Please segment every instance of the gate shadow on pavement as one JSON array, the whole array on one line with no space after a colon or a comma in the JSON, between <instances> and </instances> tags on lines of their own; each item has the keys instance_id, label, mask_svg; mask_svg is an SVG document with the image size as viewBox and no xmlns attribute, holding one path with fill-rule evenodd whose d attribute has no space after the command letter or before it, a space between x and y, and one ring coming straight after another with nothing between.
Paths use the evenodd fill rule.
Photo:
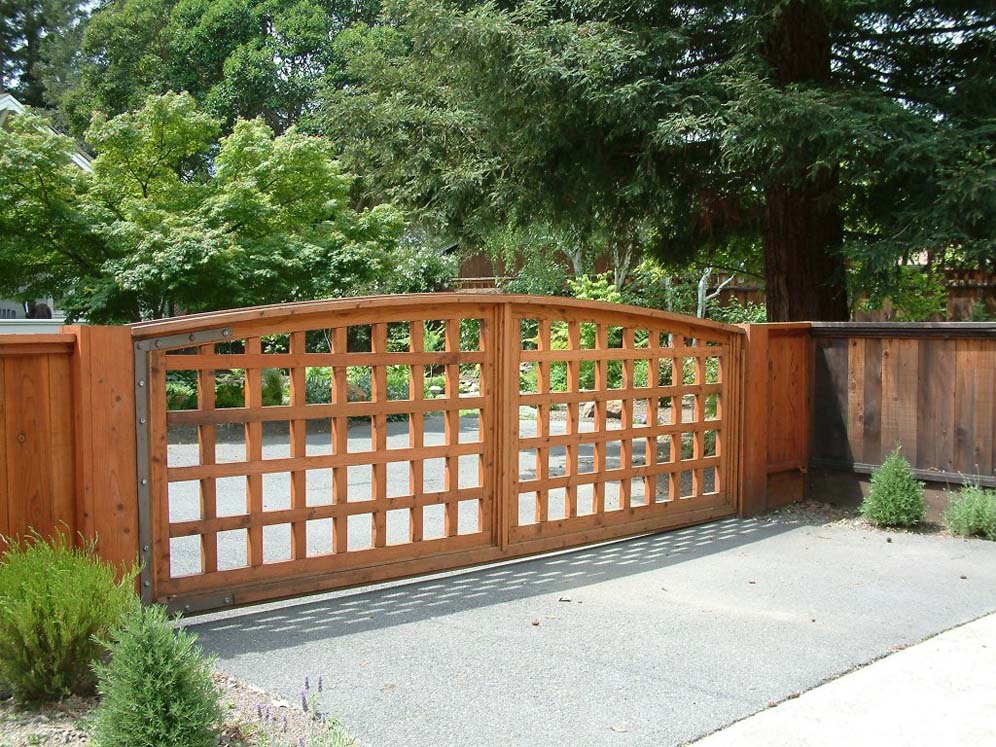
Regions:
<instances>
[{"instance_id":1,"label":"gate shadow on pavement","mask_svg":"<svg viewBox=\"0 0 996 747\"><path fill-rule=\"evenodd\" d=\"M218 613L203 621L187 620L185 626L202 636L209 649L227 654L271 650L424 620L539 595L562 593L614 579L663 568L732 549L792 530L794 526L747 519L732 518L691 527L472 570L419 580L398 582L366 591L346 591L314 601L292 600L257 608Z\"/></svg>"}]
</instances>

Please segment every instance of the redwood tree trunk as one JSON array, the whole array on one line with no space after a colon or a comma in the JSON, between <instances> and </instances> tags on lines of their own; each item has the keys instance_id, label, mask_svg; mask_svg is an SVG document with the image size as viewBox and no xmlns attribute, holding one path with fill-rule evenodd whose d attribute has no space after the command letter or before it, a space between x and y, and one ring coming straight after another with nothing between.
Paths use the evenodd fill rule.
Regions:
<instances>
[{"instance_id":1,"label":"redwood tree trunk","mask_svg":"<svg viewBox=\"0 0 996 747\"><path fill-rule=\"evenodd\" d=\"M849 308L846 295L844 262L841 252L842 224L839 212L830 195L836 187L836 176L826 179L833 184L782 184L769 186L765 191L767 228L764 242L767 315L769 321L840 321L849 319Z\"/></svg>"},{"instance_id":2,"label":"redwood tree trunk","mask_svg":"<svg viewBox=\"0 0 996 747\"><path fill-rule=\"evenodd\" d=\"M849 318L845 281L845 266L842 253L843 224L839 204L837 168L824 168L814 173L807 167L777 169L765 189L766 212L765 259L767 314L769 321L844 320ZM830 78L830 24L819 2L812 0L792 0L776 9L772 27L765 36L761 51L776 85L803 84L826 84ZM822 153L803 153L802 163L825 163ZM791 143L794 155L805 145L799 141Z\"/></svg>"}]
</instances>

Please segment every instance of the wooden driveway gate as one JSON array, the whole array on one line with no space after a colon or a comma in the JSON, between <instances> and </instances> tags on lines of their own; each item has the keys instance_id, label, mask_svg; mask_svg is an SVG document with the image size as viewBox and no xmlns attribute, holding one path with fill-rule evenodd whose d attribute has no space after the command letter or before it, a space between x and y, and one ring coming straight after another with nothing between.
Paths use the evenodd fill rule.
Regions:
<instances>
[{"instance_id":1,"label":"wooden driveway gate","mask_svg":"<svg viewBox=\"0 0 996 747\"><path fill-rule=\"evenodd\" d=\"M197 611L441 570L710 520L735 514L738 498L742 331L738 328L629 306L530 296L435 294L314 302L220 312L135 325L139 510L144 598L180 610Z\"/></svg>"}]
</instances>

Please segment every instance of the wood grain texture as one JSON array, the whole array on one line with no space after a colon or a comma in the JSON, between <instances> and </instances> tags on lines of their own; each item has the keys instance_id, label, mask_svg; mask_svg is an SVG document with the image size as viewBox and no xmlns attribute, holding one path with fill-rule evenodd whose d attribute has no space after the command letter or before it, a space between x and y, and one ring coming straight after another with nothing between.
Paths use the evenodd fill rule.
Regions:
<instances>
[{"instance_id":1,"label":"wood grain texture","mask_svg":"<svg viewBox=\"0 0 996 747\"><path fill-rule=\"evenodd\" d=\"M883 325L838 325L813 327L817 349L812 448L813 461L820 466L845 469L854 464L866 471L879 464L896 446L923 478L941 481L994 481L994 450L996 371L996 338L986 325L911 325L898 327L896 337L889 338ZM846 380L847 404L840 401L841 380ZM846 361L842 355L842 345L849 351Z\"/></svg>"},{"instance_id":2,"label":"wood grain texture","mask_svg":"<svg viewBox=\"0 0 996 747\"><path fill-rule=\"evenodd\" d=\"M157 510L156 599L216 593L231 598L232 585L249 587L281 578L293 587L296 578L406 561L413 564L472 550L511 555L568 537L618 536L629 525L634 531L735 512L739 479L733 476L738 452L729 423L741 421L738 397L740 329L627 307L518 296L468 300L444 295L428 305L420 298L379 299L361 307L350 301L216 314L133 327L135 339L147 340L153 332L172 335L155 356L158 388L166 371L195 372L202 385L211 386L215 371L245 371L245 406L220 409L205 395L193 410L167 411L161 395L156 401L157 423L196 427L201 445L198 462L166 467L162 452L154 458ZM171 522L165 507L168 484L197 480L201 486L201 517ZM221 517L209 509L216 480L235 477L246 480L247 503L244 512ZM169 540L199 536L204 558L199 573L178 577L169 570ZM215 429L228 423L245 429L245 458L220 464L213 456ZM245 567L220 569L216 558L219 532L244 532L248 542ZM263 406L261 396L264 370L281 369L290 381L289 403ZM305 369L310 366L331 367L332 395L328 403L308 402ZM278 455L263 451L262 424L282 421L290 423L290 449ZM331 469L333 502L308 506L308 470ZM305 427L312 420L332 422L332 450L309 455ZM291 553L288 559L269 559L264 528L286 526L291 529ZM332 553L312 553L306 545L310 521L332 521ZM371 426L370 449L350 452L346 432L351 418L364 418ZM225 328L229 342L217 349L184 347L193 331ZM290 500L266 501L264 475L289 474ZM407 462L409 494L388 495L388 466ZM347 371L369 370L370 395L351 403ZM370 546L349 547L346 528L351 518L370 522ZM408 367L408 397L396 400L388 389L388 368ZM349 470L370 468L370 497L350 496ZM407 542L387 533L388 511L402 511L408 518ZM388 418L407 417L407 445L388 443ZM461 413L467 409L480 415L478 440L461 438ZM427 460L442 463L442 490L425 491ZM444 432L426 445L425 414L442 413ZM426 510L442 508L442 537L426 537ZM537 414L537 434L524 437L519 432L522 407L529 407ZM370 347L352 351L347 344L352 325L365 328ZM530 491L536 495L530 524L520 524L519 498ZM425 395L428 374L441 375L445 384L439 397ZM464 486L462 460L476 461L477 486ZM536 391L522 392L519 386L522 367L535 371ZM550 472L551 451L567 453L565 475ZM464 374L477 371L478 393L461 395ZM568 390L555 392L550 377L557 366ZM622 428L610 421L609 406L619 399ZM476 503L476 527L460 507L464 500ZM523 350L521 328L528 320L535 339ZM553 414L564 411L566 433L550 427ZM532 461L531 479L519 479L520 458ZM408 328L408 344L399 348L393 329ZM649 448L641 463L635 460L634 440ZM582 425L581 404L591 403L593 418ZM593 453L593 472L579 462L588 449ZM583 376L592 376L594 390L582 390ZM641 415L647 423L637 423L637 402L646 403ZM588 506L581 507L579 488L585 489ZM706 433L717 443L707 455ZM619 454L619 464L609 464L609 454ZM559 503L556 516L551 504L555 492ZM308 341L328 340L326 348Z\"/></svg>"}]
</instances>

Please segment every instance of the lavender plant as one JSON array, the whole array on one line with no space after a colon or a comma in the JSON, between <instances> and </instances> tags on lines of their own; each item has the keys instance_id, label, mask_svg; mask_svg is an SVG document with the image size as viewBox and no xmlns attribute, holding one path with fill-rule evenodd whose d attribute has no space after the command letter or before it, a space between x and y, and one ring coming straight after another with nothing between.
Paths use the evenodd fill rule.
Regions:
<instances>
[{"instance_id":1,"label":"lavender plant","mask_svg":"<svg viewBox=\"0 0 996 747\"><path fill-rule=\"evenodd\" d=\"M323 703L324 679L319 675L316 688L312 688L310 680L306 675L304 679L304 688L300 695L301 709L308 715L306 735L296 737L289 733L287 716L278 717L268 708L258 703L256 711L257 719L255 734L259 747L352 747L357 743L338 720L329 716Z\"/></svg>"}]
</instances>

